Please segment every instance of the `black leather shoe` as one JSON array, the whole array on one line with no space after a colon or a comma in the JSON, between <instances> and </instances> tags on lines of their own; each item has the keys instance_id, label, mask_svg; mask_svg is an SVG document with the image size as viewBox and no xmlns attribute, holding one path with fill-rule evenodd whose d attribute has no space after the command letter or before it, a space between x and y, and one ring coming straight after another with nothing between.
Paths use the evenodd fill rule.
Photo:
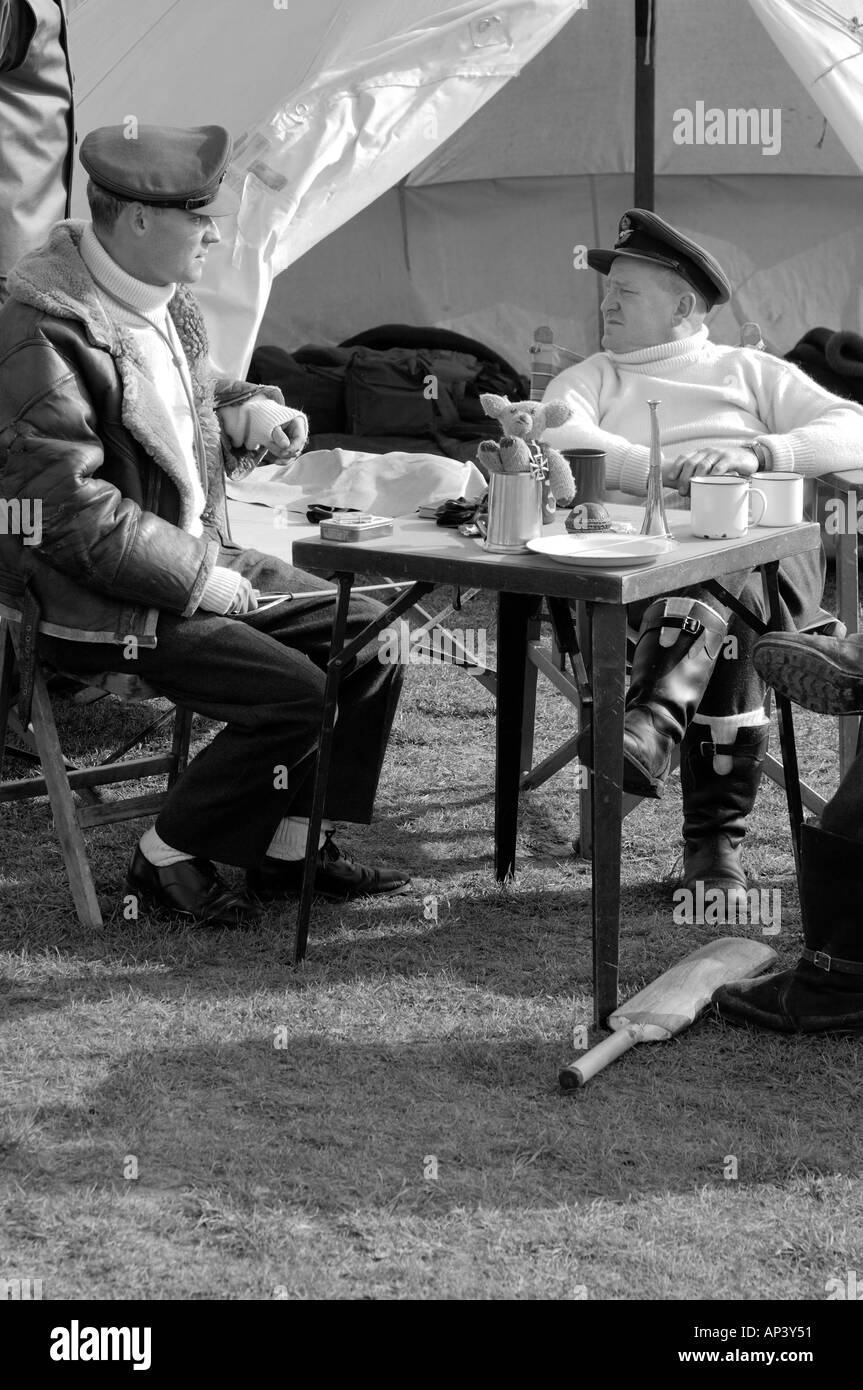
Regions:
<instances>
[{"instance_id":1,"label":"black leather shoe","mask_svg":"<svg viewBox=\"0 0 863 1390\"><path fill-rule=\"evenodd\" d=\"M837 970L829 975L801 959L796 968L755 980L747 980L722 986L713 994L713 1006L721 1019L735 1025L747 1024L779 1032L830 1033L842 1036L858 1036L863 1033L863 991L860 987L860 976L840 976Z\"/></svg>"},{"instance_id":2,"label":"black leather shoe","mask_svg":"<svg viewBox=\"0 0 863 1390\"><path fill-rule=\"evenodd\" d=\"M744 898L749 886L748 878L743 865L740 844L734 844L729 834L720 833L684 844L681 886L695 893L699 882L704 885L704 891L711 889L736 896L742 891Z\"/></svg>"},{"instance_id":3,"label":"black leather shoe","mask_svg":"<svg viewBox=\"0 0 863 1390\"><path fill-rule=\"evenodd\" d=\"M220 878L213 864L206 859L197 858L162 867L152 865L137 846L127 872L126 889L128 893L137 896L144 906L152 906L191 918L202 926L217 928L249 927L260 918L260 910L244 893L228 888Z\"/></svg>"},{"instance_id":4,"label":"black leather shoe","mask_svg":"<svg viewBox=\"0 0 863 1390\"><path fill-rule=\"evenodd\" d=\"M756 669L777 691L806 708L823 714L846 715L863 713L863 633L840 639L797 633L787 634L769 633L755 644L753 659Z\"/></svg>"},{"instance_id":5,"label":"black leather shoe","mask_svg":"<svg viewBox=\"0 0 863 1390\"><path fill-rule=\"evenodd\" d=\"M315 894L334 901L343 901L365 895L401 892L409 886L411 877L402 871L370 868L355 861L333 843L332 832L326 832L326 841L318 852L314 888ZM271 901L290 896L298 896L302 887L303 860L288 861L267 857L259 868L247 872L246 880L249 891L262 901Z\"/></svg>"}]
</instances>

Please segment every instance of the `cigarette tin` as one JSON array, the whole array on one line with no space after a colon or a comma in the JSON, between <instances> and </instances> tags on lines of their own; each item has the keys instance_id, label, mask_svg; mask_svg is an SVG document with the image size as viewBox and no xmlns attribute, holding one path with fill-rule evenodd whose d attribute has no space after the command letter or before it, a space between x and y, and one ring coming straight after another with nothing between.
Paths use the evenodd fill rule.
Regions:
<instances>
[{"instance_id":1,"label":"cigarette tin","mask_svg":"<svg viewBox=\"0 0 863 1390\"><path fill-rule=\"evenodd\" d=\"M320 521L320 535L322 539L347 542L359 541L391 535L394 529L393 519L365 514L337 513L330 520Z\"/></svg>"}]
</instances>

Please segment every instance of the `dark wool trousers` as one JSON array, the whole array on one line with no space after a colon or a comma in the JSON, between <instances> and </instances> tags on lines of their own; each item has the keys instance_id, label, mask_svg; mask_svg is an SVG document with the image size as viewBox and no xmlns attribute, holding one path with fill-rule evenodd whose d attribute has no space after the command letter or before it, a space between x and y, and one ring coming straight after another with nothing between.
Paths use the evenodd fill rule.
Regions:
<instances>
[{"instance_id":1,"label":"dark wool trousers","mask_svg":"<svg viewBox=\"0 0 863 1390\"><path fill-rule=\"evenodd\" d=\"M178 851L249 868L260 864L280 820L286 815L309 815L314 757L322 718L325 674L335 612L334 598L301 598L237 618L199 612L187 619L161 613L156 648L139 647L136 660L125 660L122 647L112 643L77 643L41 636L39 653L56 668L84 677L106 671L135 673L168 698L225 726L180 776L156 822L157 834ZM403 674L401 666L381 664L376 641L361 652L341 682L325 814L333 818L366 823L371 819L376 791ZM289 591L294 593L330 587L326 582L257 551L224 548L218 563L240 571L263 594ZM345 640L349 641L381 611L380 605L360 595L351 601Z\"/></svg>"}]
</instances>

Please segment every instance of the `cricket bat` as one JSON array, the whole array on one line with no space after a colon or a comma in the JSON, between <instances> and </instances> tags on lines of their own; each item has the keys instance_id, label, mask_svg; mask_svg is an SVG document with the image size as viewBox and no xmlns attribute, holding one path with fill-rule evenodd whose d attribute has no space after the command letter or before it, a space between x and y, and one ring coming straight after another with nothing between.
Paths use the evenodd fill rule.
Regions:
<instances>
[{"instance_id":1,"label":"cricket bat","mask_svg":"<svg viewBox=\"0 0 863 1390\"><path fill-rule=\"evenodd\" d=\"M613 1012L607 1021L612 1034L559 1072L560 1085L565 1091L580 1088L615 1059L640 1042L665 1041L687 1028L706 1007L719 986L759 975L768 969L777 959L776 952L764 943L740 937L724 937L716 940L691 953Z\"/></svg>"}]
</instances>

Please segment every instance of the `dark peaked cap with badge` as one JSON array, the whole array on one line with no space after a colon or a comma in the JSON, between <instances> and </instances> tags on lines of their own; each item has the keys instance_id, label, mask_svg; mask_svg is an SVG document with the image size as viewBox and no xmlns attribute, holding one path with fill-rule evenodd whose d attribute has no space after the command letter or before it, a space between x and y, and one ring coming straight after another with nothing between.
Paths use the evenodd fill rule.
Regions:
<instances>
[{"instance_id":1,"label":"dark peaked cap with badge","mask_svg":"<svg viewBox=\"0 0 863 1390\"><path fill-rule=\"evenodd\" d=\"M732 292L730 284L716 259L695 242L681 234L656 214L644 209L630 209L620 220L617 239L614 250L590 250L587 255L588 265L604 275L608 274L613 261L619 257L646 260L673 269L704 297L709 308L729 301Z\"/></svg>"},{"instance_id":2,"label":"dark peaked cap with badge","mask_svg":"<svg viewBox=\"0 0 863 1390\"><path fill-rule=\"evenodd\" d=\"M116 198L166 208L177 208L213 217L230 215L238 210L239 198L222 183L232 153L232 140L228 131L219 125L186 128L139 125L130 139L127 126L102 127L88 133L81 144L80 161L94 183Z\"/></svg>"}]
</instances>

